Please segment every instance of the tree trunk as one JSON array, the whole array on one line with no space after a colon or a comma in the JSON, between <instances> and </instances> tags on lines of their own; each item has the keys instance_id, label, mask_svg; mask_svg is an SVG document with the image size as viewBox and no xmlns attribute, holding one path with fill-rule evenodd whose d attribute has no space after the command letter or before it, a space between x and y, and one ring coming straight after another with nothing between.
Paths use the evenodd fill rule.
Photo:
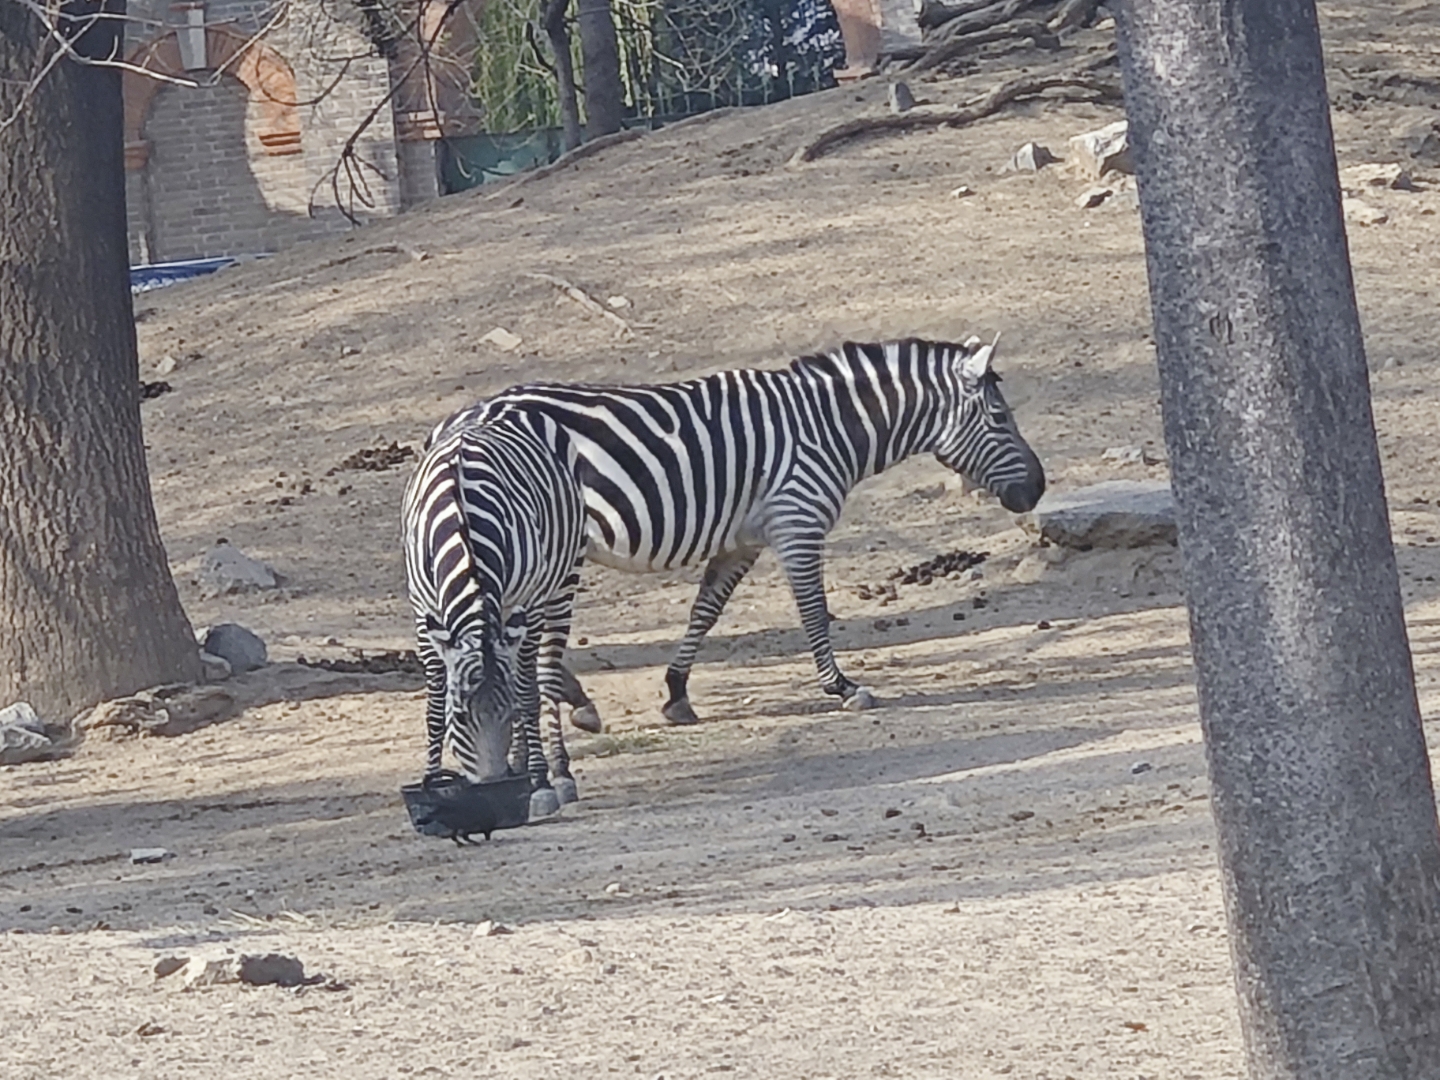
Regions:
<instances>
[{"instance_id":1,"label":"tree trunk","mask_svg":"<svg viewBox=\"0 0 1440 1080\"><path fill-rule=\"evenodd\" d=\"M144 454L138 392L139 375L128 274L122 153L122 108L120 72L63 60L52 70L10 126L0 129L0 453L0 705L27 699L46 720L65 720L87 705L157 683L194 680L199 674L198 650L169 572L155 517ZM0 1L0 118L15 111L45 41L40 23L19 4ZM123 0L105 0L116 17L89 30L77 45L87 55L110 55L124 10Z\"/></svg>"},{"instance_id":2,"label":"tree trunk","mask_svg":"<svg viewBox=\"0 0 1440 1080\"><path fill-rule=\"evenodd\" d=\"M624 96L621 78L617 37L609 0L577 0L577 20L581 43L586 109L586 137L591 139L621 130L624 111Z\"/></svg>"},{"instance_id":3,"label":"tree trunk","mask_svg":"<svg viewBox=\"0 0 1440 1080\"><path fill-rule=\"evenodd\" d=\"M1344 228L1314 0L1120 0L1119 37L1141 201L1167 441L1178 508L1196 670L1241 1011L1252 1076L1260 1080L1434 1080L1440 1073L1440 845L1430 773L1417 704Z\"/></svg>"},{"instance_id":4,"label":"tree trunk","mask_svg":"<svg viewBox=\"0 0 1440 1080\"><path fill-rule=\"evenodd\" d=\"M581 145L582 139L569 31L565 21L569 0L547 0L543 15L543 22L555 61L563 134L564 150L569 151Z\"/></svg>"}]
</instances>

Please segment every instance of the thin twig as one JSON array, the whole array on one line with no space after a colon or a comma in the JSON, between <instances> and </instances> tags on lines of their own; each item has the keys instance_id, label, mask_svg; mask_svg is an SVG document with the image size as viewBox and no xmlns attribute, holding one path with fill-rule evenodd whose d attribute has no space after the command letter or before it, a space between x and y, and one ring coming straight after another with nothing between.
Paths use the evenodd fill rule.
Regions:
<instances>
[{"instance_id":1,"label":"thin twig","mask_svg":"<svg viewBox=\"0 0 1440 1080\"><path fill-rule=\"evenodd\" d=\"M633 331L629 323L569 281L563 278L545 273L529 272L523 276L545 282L559 289L563 294L586 310L605 319L615 325L623 337L630 338L634 336Z\"/></svg>"}]
</instances>

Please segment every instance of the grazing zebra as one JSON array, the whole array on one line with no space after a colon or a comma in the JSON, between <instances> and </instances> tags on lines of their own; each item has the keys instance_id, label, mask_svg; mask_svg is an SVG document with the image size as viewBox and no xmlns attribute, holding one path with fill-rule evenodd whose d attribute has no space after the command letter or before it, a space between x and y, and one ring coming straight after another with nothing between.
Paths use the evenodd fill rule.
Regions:
<instances>
[{"instance_id":1,"label":"grazing zebra","mask_svg":"<svg viewBox=\"0 0 1440 1080\"><path fill-rule=\"evenodd\" d=\"M874 705L872 693L839 671L831 644L822 570L823 541L839 517L844 500L857 483L916 453L932 452L942 463L996 494L1010 512L1033 509L1045 490L1044 469L1017 429L991 366L995 347L973 337L962 345L906 339L875 344L847 343L832 352L799 358L782 370L735 370L670 385L636 386L538 384L515 387L446 419L432 437L483 426L502 416L544 416L571 436L586 508L589 558L633 572L707 563L684 637L666 673L668 696L662 715L677 725L698 721L688 699L688 676L699 647L732 593L766 546L774 549L791 588L823 688L853 709Z\"/></svg>"},{"instance_id":2,"label":"grazing zebra","mask_svg":"<svg viewBox=\"0 0 1440 1080\"><path fill-rule=\"evenodd\" d=\"M407 579L427 685L427 776L440 771L446 739L462 771L474 782L499 778L519 762L532 780L531 817L545 817L576 797L562 738L554 739L554 786L539 734L540 693L551 702L564 696L562 657L585 540L584 508L570 436L545 417L516 414L482 425L455 429L429 446L407 486L403 507Z\"/></svg>"}]
</instances>

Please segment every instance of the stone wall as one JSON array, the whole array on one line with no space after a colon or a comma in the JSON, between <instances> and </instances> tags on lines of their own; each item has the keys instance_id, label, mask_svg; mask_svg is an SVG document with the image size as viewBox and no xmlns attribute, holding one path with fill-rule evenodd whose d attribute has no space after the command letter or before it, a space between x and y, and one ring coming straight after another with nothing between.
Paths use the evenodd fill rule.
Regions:
<instances>
[{"instance_id":1,"label":"stone wall","mask_svg":"<svg viewBox=\"0 0 1440 1080\"><path fill-rule=\"evenodd\" d=\"M327 181L348 138L389 92L389 69L352 23L336 22L354 8L298 0L257 45L250 38L279 10L258 0L206 0L204 11L207 68L188 72L173 28L185 20L185 11L158 0L131 0L127 56L148 68L195 81L193 88L126 74L128 219L133 263L275 251L289 243L350 227ZM358 143L363 191L358 195L342 182L341 197L360 220L393 214L401 207L401 182L391 110L383 106Z\"/></svg>"}]
</instances>

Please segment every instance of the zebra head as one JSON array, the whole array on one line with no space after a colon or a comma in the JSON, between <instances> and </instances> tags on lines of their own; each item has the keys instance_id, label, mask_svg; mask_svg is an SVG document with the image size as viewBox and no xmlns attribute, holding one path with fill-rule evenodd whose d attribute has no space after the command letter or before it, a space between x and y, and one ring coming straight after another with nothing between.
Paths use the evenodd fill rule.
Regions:
<instances>
[{"instance_id":1,"label":"zebra head","mask_svg":"<svg viewBox=\"0 0 1440 1080\"><path fill-rule=\"evenodd\" d=\"M517 633L508 625L477 643L467 638L453 645L435 642L446 668L446 714L452 749L462 772L473 782L495 780L507 775L513 729L518 706L515 690L515 657L524 631L523 618Z\"/></svg>"},{"instance_id":2,"label":"zebra head","mask_svg":"<svg viewBox=\"0 0 1440 1080\"><path fill-rule=\"evenodd\" d=\"M990 345L982 345L978 337L972 337L956 350L949 365L956 396L935 445L935 454L941 463L997 495L1005 509L1017 514L1032 510L1045 491L1046 481L1039 459L1021 435L1011 411L999 389L1000 376L991 368L998 335Z\"/></svg>"}]
</instances>

